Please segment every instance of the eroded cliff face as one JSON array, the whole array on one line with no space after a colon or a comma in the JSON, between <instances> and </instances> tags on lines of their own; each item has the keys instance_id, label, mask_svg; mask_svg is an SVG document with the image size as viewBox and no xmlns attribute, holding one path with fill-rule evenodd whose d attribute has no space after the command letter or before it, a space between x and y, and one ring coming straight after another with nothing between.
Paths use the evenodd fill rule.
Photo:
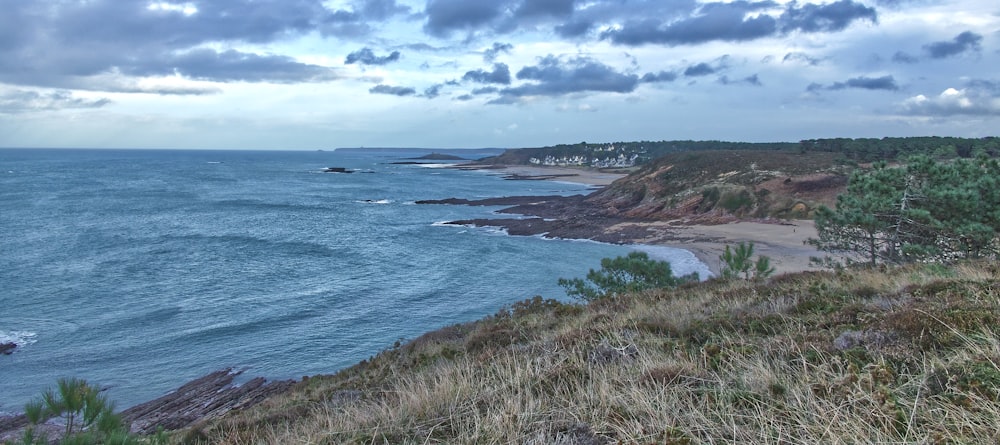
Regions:
<instances>
[{"instance_id":1,"label":"eroded cliff face","mask_svg":"<svg viewBox=\"0 0 1000 445\"><path fill-rule=\"evenodd\" d=\"M671 220L681 219L699 222L744 218L809 218L819 205L834 206L837 195L847 186L848 168L836 164L834 153L795 153L783 151L701 151L671 154L650 163L635 172L587 198L586 203L601 209L608 216L636 219Z\"/></svg>"}]
</instances>

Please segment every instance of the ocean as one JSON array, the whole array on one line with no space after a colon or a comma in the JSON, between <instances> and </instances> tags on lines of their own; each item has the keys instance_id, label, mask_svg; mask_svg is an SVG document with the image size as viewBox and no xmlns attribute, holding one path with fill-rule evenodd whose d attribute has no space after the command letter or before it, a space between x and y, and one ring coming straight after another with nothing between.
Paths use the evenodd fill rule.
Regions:
<instances>
[{"instance_id":1,"label":"ocean","mask_svg":"<svg viewBox=\"0 0 1000 445\"><path fill-rule=\"evenodd\" d=\"M588 186L566 182L505 180L493 173L394 163L422 153L418 150L360 152L0 149L0 341L20 345L13 355L0 355L0 413L16 412L62 377L78 377L103 387L119 409L153 399L199 376L228 367L246 370L245 375L281 379L332 373L424 332L492 314L504 306L533 296L566 299L556 279L583 276L603 258L623 255L638 247L535 237L514 237L493 229L446 226L443 221L489 217L499 208L414 204L414 200L588 193ZM690 252L678 249L639 247L671 263L678 274L709 271ZM347 167L356 173L323 173L330 166Z\"/></svg>"}]
</instances>

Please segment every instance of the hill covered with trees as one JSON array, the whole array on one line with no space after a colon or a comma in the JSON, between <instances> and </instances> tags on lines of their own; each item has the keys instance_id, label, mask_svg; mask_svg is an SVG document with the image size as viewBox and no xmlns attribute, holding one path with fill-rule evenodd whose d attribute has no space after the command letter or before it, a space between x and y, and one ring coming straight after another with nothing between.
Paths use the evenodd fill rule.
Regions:
<instances>
[{"instance_id":1,"label":"hill covered with trees","mask_svg":"<svg viewBox=\"0 0 1000 445\"><path fill-rule=\"evenodd\" d=\"M626 168L639 166L671 153L694 151L738 150L804 152L824 152L837 154L836 159L840 162L870 162L879 160L896 161L915 155L927 155L936 159L967 158L983 155L994 157L1000 156L1000 138L915 137L887 138L839 138L813 139L791 142L750 143L744 142L675 140L671 141L635 141L627 142L562 144L544 147L509 149L499 155L480 160L485 163L524 165L581 166L600 168Z\"/></svg>"}]
</instances>

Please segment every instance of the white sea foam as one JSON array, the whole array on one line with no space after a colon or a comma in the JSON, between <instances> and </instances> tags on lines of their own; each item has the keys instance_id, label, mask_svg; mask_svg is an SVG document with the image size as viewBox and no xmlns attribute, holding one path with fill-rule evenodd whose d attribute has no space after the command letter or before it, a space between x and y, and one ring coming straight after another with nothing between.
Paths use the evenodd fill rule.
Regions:
<instances>
[{"instance_id":1,"label":"white sea foam","mask_svg":"<svg viewBox=\"0 0 1000 445\"><path fill-rule=\"evenodd\" d=\"M35 343L37 340L37 333L26 331L0 331L0 343L14 343L19 347L23 347Z\"/></svg>"},{"instance_id":2,"label":"white sea foam","mask_svg":"<svg viewBox=\"0 0 1000 445\"><path fill-rule=\"evenodd\" d=\"M383 199L375 200L367 199L365 200L359 200L355 201L356 203L369 204L378 204L382 205L386 204L390 204L394 201L387 199Z\"/></svg>"},{"instance_id":3,"label":"white sea foam","mask_svg":"<svg viewBox=\"0 0 1000 445\"><path fill-rule=\"evenodd\" d=\"M646 245L637 245L632 246L635 250L647 253L650 258L669 262L673 271L675 276L681 276L696 272L700 279L704 280L713 276L708 266L697 258L692 252L684 249L666 246Z\"/></svg>"}]
</instances>

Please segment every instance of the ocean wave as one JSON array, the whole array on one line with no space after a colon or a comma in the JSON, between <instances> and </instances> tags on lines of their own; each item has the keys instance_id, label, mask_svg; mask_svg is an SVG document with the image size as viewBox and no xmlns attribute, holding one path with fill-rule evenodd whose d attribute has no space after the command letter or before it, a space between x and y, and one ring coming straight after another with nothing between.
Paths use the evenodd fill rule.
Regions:
<instances>
[{"instance_id":1,"label":"ocean wave","mask_svg":"<svg viewBox=\"0 0 1000 445\"><path fill-rule=\"evenodd\" d=\"M364 200L359 200L355 201L356 203L369 204L381 204L379 205L390 204L394 202L394 201L387 199L371 200L373 199L366 199Z\"/></svg>"},{"instance_id":2,"label":"ocean wave","mask_svg":"<svg viewBox=\"0 0 1000 445\"><path fill-rule=\"evenodd\" d=\"M37 333L28 331L0 331L0 344L9 343L14 343L20 348L37 342Z\"/></svg>"}]
</instances>

